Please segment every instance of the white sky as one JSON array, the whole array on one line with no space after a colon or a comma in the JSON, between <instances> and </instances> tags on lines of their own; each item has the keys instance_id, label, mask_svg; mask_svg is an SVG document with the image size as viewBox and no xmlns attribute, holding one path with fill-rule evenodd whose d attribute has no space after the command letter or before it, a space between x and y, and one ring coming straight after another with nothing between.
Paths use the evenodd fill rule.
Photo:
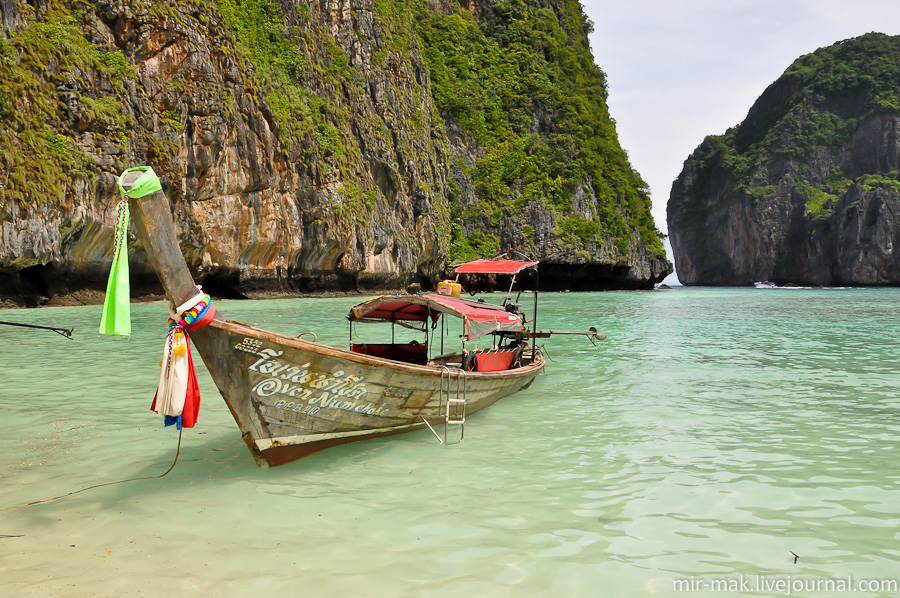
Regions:
<instances>
[{"instance_id":1,"label":"white sky","mask_svg":"<svg viewBox=\"0 0 900 598\"><path fill-rule=\"evenodd\" d=\"M616 122L620 141L632 163L650 187L653 204L652 212L660 230L667 231L665 209L671 187L685 160L707 135L724 133L726 129L741 122L756 99L796 58L837 42L872 31L900 36L900 0L582 0L586 13L596 27L590 39L595 61L607 74L610 114Z\"/></svg>"}]
</instances>

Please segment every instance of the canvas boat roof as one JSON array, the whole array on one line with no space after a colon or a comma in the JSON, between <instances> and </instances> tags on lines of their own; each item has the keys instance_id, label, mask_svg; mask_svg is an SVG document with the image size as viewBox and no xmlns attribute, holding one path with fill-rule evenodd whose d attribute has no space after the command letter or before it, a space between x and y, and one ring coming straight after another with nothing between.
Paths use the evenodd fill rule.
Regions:
<instances>
[{"instance_id":1,"label":"canvas boat roof","mask_svg":"<svg viewBox=\"0 0 900 598\"><path fill-rule=\"evenodd\" d=\"M433 294L416 294L414 295L387 295L374 298L352 307L348 318L352 321L362 322L425 321L429 319L436 321L440 314L447 314L465 320L468 339L472 339L491 332L502 331L517 332L523 330L522 320L516 315L507 311L502 307L487 303Z\"/></svg>"},{"instance_id":2,"label":"canvas boat roof","mask_svg":"<svg viewBox=\"0 0 900 598\"><path fill-rule=\"evenodd\" d=\"M540 262L534 261L518 261L505 259L495 260L490 260L480 259L472 262L465 263L455 267L456 273L472 273L495 274L515 274L527 268L535 266Z\"/></svg>"}]
</instances>

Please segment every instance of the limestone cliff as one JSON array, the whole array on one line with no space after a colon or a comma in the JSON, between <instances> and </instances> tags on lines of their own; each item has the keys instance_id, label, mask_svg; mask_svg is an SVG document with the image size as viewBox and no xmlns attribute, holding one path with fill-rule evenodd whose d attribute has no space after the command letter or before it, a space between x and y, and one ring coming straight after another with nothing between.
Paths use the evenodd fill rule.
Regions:
<instances>
[{"instance_id":1,"label":"limestone cliff","mask_svg":"<svg viewBox=\"0 0 900 598\"><path fill-rule=\"evenodd\" d=\"M510 119L486 112L505 106L477 98L462 112L432 83L437 65L453 51L435 32L460 23L470 31L490 37L520 26L538 10L561 46L587 47L585 21L578 2L414 2L375 0L239 0L159 2L57 0L1 1L0 19L0 295L30 299L83 288L102 288L111 257L117 174L130 165L150 164L161 176L179 228L182 247L196 278L214 293L237 297L261 291L360 290L401 286L415 279L430 287L450 257L473 251L483 254L513 244L538 256L552 274L554 267L611 272L593 287L648 287L668 272L640 178L628 165L605 109L605 87L599 104L579 108L610 127L602 133L612 170L584 168L577 182L537 163L534 177L512 172L492 190L484 189L484 173L494 177L496 124ZM558 97L532 97L523 108L529 131L512 122L499 143L570 144L572 156L594 158L584 131L559 129L567 122ZM156 283L140 246L132 250L132 279L138 293ZM454 249L454 231L464 231L463 238L497 240ZM524 74L504 82L510 88L523 89ZM546 191L522 190L536 181L545 184ZM491 135L474 124L478 110Z\"/></svg>"},{"instance_id":2,"label":"limestone cliff","mask_svg":"<svg viewBox=\"0 0 900 598\"><path fill-rule=\"evenodd\" d=\"M760 280L809 285L900 285L900 50L900 38L869 33L800 58L758 98L744 122L721 136L708 137L686 161L682 173L674 183L668 206L668 225L679 279L685 284L744 285Z\"/></svg>"}]
</instances>

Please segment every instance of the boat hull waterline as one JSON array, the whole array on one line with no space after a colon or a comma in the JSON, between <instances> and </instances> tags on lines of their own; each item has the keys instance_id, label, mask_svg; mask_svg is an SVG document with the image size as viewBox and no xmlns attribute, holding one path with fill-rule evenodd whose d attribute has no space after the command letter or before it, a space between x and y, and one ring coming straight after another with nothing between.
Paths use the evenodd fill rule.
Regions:
<instances>
[{"instance_id":1,"label":"boat hull waterline","mask_svg":"<svg viewBox=\"0 0 900 598\"><path fill-rule=\"evenodd\" d=\"M455 395L457 384L465 385L467 415L476 412L501 398L528 387L544 368L544 359L538 352L530 365L504 372L480 374L476 372L450 374L438 365L417 366L358 354L332 347L276 334L228 320L212 322L206 335L214 337L217 356L229 351L237 368L222 377L209 368L231 410L246 413L244 440L261 465L274 466L289 462L325 448L352 441L426 428L424 417L433 425L443 423L446 397ZM207 361L204 341L195 341L201 356Z\"/></svg>"}]
</instances>

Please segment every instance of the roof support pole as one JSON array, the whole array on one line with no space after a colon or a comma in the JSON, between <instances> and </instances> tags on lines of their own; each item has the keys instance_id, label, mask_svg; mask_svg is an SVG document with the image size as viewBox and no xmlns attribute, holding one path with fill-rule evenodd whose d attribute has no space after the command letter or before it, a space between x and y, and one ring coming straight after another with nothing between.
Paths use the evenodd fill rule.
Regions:
<instances>
[{"instance_id":1,"label":"roof support pole","mask_svg":"<svg viewBox=\"0 0 900 598\"><path fill-rule=\"evenodd\" d=\"M510 298L513 287L516 281L516 276L518 275L514 273L512 276L511 282L508 291L507 295L504 301L503 305L506 306Z\"/></svg>"}]
</instances>

